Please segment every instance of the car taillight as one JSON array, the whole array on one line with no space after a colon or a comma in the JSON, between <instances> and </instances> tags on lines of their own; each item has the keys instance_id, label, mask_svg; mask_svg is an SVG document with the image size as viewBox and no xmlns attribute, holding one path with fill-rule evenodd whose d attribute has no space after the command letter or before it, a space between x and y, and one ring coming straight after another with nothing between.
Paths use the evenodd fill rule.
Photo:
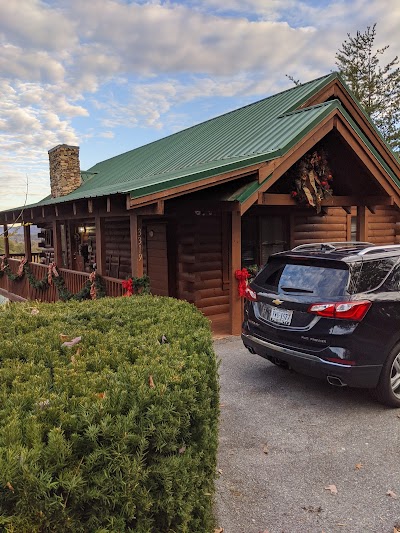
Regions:
<instances>
[{"instance_id":1,"label":"car taillight","mask_svg":"<svg viewBox=\"0 0 400 533\"><path fill-rule=\"evenodd\" d=\"M247 286L245 290L245 292L244 296L247 300L252 301L257 301L257 295L255 291L253 290L248 286Z\"/></svg>"},{"instance_id":2,"label":"car taillight","mask_svg":"<svg viewBox=\"0 0 400 533\"><path fill-rule=\"evenodd\" d=\"M371 306L371 302L366 300L361 301L345 302L322 303L318 303L310 305L307 312L320 316L339 319L344 319L348 320L361 321Z\"/></svg>"}]
</instances>

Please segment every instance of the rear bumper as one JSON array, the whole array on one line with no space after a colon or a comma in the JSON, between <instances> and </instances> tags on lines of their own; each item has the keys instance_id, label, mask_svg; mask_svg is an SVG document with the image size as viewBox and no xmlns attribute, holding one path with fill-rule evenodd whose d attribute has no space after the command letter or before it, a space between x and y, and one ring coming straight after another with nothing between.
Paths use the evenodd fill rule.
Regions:
<instances>
[{"instance_id":1,"label":"rear bumper","mask_svg":"<svg viewBox=\"0 0 400 533\"><path fill-rule=\"evenodd\" d=\"M339 378L344 384L351 387L368 388L374 388L377 386L382 367L382 365L349 366L327 361L317 356L271 343L271 342L258 338L248 333L242 333L241 337L244 344L250 351L268 359L274 358L288 363L291 368L296 371L317 378L326 379L329 377Z\"/></svg>"}]
</instances>

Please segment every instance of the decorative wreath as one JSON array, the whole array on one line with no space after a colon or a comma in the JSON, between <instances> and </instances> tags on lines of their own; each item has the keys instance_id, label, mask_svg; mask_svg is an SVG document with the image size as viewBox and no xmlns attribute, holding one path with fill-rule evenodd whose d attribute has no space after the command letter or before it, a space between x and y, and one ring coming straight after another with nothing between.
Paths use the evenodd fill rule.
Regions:
<instances>
[{"instance_id":1,"label":"decorative wreath","mask_svg":"<svg viewBox=\"0 0 400 533\"><path fill-rule=\"evenodd\" d=\"M327 156L323 149L307 153L295 166L293 172L293 188L290 195L300 204L314 207L318 214L321 210L321 203L323 199L333 195L332 187L333 177L327 162Z\"/></svg>"}]
</instances>

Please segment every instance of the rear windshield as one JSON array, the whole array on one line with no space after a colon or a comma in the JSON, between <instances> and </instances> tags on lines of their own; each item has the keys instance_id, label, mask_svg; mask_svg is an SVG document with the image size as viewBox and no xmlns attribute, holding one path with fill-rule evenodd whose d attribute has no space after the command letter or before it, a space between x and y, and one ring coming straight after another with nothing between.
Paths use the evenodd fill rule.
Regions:
<instances>
[{"instance_id":1,"label":"rear windshield","mask_svg":"<svg viewBox=\"0 0 400 533\"><path fill-rule=\"evenodd\" d=\"M316 295L321 298L328 297L341 296L345 294L348 281L349 272L345 264L334 264L331 266L324 264L305 262L272 259L258 275L255 280L255 283L262 288L272 292L288 294L292 293L301 294L311 294Z\"/></svg>"}]
</instances>

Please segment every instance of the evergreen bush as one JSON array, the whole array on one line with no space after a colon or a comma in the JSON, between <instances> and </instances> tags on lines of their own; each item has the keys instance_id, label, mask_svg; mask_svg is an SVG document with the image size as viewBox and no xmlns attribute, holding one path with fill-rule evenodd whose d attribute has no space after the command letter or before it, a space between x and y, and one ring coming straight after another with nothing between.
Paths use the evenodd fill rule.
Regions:
<instances>
[{"instance_id":1,"label":"evergreen bush","mask_svg":"<svg viewBox=\"0 0 400 533\"><path fill-rule=\"evenodd\" d=\"M65 532L206 533L212 530L212 504L216 463L218 400L217 368L207 321L192 305L174 299L146 296L109 298L93 301L47 304L29 303L0 306L0 531L20 533ZM63 342L82 337L70 347Z\"/></svg>"}]
</instances>

